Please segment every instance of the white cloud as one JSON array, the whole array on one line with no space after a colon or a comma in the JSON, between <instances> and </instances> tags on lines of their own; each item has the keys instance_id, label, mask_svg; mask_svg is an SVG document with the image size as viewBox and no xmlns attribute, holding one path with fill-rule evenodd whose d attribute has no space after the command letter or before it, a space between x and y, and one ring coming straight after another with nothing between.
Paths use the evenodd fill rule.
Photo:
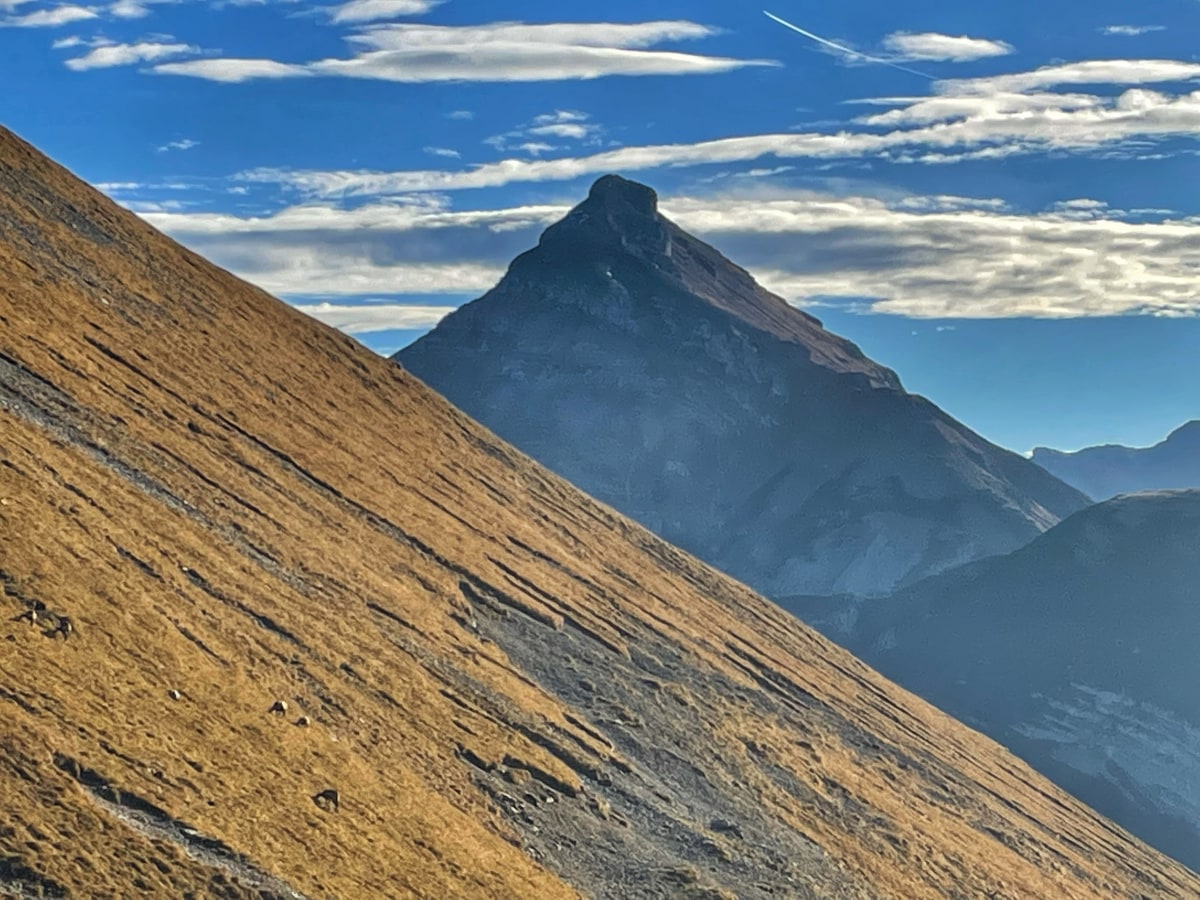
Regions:
<instances>
[{"instance_id":1,"label":"white cloud","mask_svg":"<svg viewBox=\"0 0 1200 900\"><path fill-rule=\"evenodd\" d=\"M86 43L80 36L70 36L72 37L63 38L56 40L52 43L52 49L66 49L84 45Z\"/></svg>"},{"instance_id":2,"label":"white cloud","mask_svg":"<svg viewBox=\"0 0 1200 900\"><path fill-rule=\"evenodd\" d=\"M539 115L534 118L533 124L539 126L553 124L580 122L585 122L590 118L590 114L575 110L556 110L551 113Z\"/></svg>"},{"instance_id":3,"label":"white cloud","mask_svg":"<svg viewBox=\"0 0 1200 900\"><path fill-rule=\"evenodd\" d=\"M1200 221L1129 222L1097 200L1070 200L1043 214L1017 214L999 204L952 198L925 198L917 202L812 195L783 200L696 199L678 198L664 203L664 210L683 227L708 237L761 277L767 287L802 305L841 300L865 302L872 311L918 317L950 318L1107 316L1124 314L1193 315L1200 313Z\"/></svg>"},{"instance_id":4,"label":"white cloud","mask_svg":"<svg viewBox=\"0 0 1200 900\"><path fill-rule=\"evenodd\" d=\"M454 121L469 121L474 119L474 112L469 110L454 110L445 114L445 118Z\"/></svg>"},{"instance_id":5,"label":"white cloud","mask_svg":"<svg viewBox=\"0 0 1200 900\"><path fill-rule=\"evenodd\" d=\"M376 26L350 38L352 42L379 50L406 50L444 48L459 50L465 46L498 45L532 45L643 49L668 41L695 40L713 36L717 32L710 27L689 21L670 20L623 24L609 23L551 23L531 24L516 22L505 22L466 26L447 26L420 24L403 24Z\"/></svg>"},{"instance_id":6,"label":"white cloud","mask_svg":"<svg viewBox=\"0 0 1200 900\"><path fill-rule=\"evenodd\" d=\"M539 157L545 154L552 152L558 148L554 145L543 142L533 141L516 144L512 149L518 150L530 156Z\"/></svg>"},{"instance_id":7,"label":"white cloud","mask_svg":"<svg viewBox=\"0 0 1200 900\"><path fill-rule=\"evenodd\" d=\"M200 142L192 139L184 139L170 142L156 148L158 152L166 152L174 150L184 151L192 149L200 145Z\"/></svg>"},{"instance_id":8,"label":"white cloud","mask_svg":"<svg viewBox=\"0 0 1200 900\"><path fill-rule=\"evenodd\" d=\"M108 13L115 18L128 19L139 19L150 15L151 11L150 7L155 4L176 2L174 0L118 0L107 7Z\"/></svg>"},{"instance_id":9,"label":"white cloud","mask_svg":"<svg viewBox=\"0 0 1200 900\"><path fill-rule=\"evenodd\" d=\"M296 309L349 334L360 334L401 329L427 329L432 327L457 308L450 306L426 306L395 304L337 305L325 302L311 305L296 305Z\"/></svg>"},{"instance_id":10,"label":"white cloud","mask_svg":"<svg viewBox=\"0 0 1200 900\"><path fill-rule=\"evenodd\" d=\"M349 0L351 1L329 9L331 21L337 24L370 22L426 14L440 4L441 0Z\"/></svg>"},{"instance_id":11,"label":"white cloud","mask_svg":"<svg viewBox=\"0 0 1200 900\"><path fill-rule=\"evenodd\" d=\"M258 79L275 79L307 76L311 73L303 66L262 59L201 59L155 65L151 71L162 74L190 76L223 83L238 83Z\"/></svg>"},{"instance_id":12,"label":"white cloud","mask_svg":"<svg viewBox=\"0 0 1200 900\"><path fill-rule=\"evenodd\" d=\"M1137 85L1189 81L1200 78L1200 64L1170 60L1090 60L1040 68L1035 71L972 79L949 80L938 83L937 88L941 93L964 94L980 94L1040 90L1068 85Z\"/></svg>"},{"instance_id":13,"label":"white cloud","mask_svg":"<svg viewBox=\"0 0 1200 900\"><path fill-rule=\"evenodd\" d=\"M154 61L199 52L199 48L184 43L170 43L141 42L134 44L113 44L96 47L84 56L67 60L64 64L74 71L85 71L93 69L114 67Z\"/></svg>"},{"instance_id":14,"label":"white cloud","mask_svg":"<svg viewBox=\"0 0 1200 900\"><path fill-rule=\"evenodd\" d=\"M59 27L66 24L98 18L98 14L93 9L74 5L62 5L57 7L37 11L18 16L14 16L0 20L0 27Z\"/></svg>"},{"instance_id":15,"label":"white cloud","mask_svg":"<svg viewBox=\"0 0 1200 900\"><path fill-rule=\"evenodd\" d=\"M557 123L535 126L528 129L528 133L532 135L549 136L565 139L580 140L586 138L596 130L596 126L583 123Z\"/></svg>"},{"instance_id":16,"label":"white cloud","mask_svg":"<svg viewBox=\"0 0 1200 900\"><path fill-rule=\"evenodd\" d=\"M567 212L568 207L556 205L531 206L494 210L451 211L435 198L418 198L408 203L381 203L358 206L350 210L327 204L307 204L289 207L268 216L248 217L222 213L196 213L174 216L145 216L151 225L176 237L227 237L236 240L245 235L317 232L369 233L374 232L399 234L416 231L474 228L478 227L498 231L548 226ZM141 189L142 184L104 184L105 190Z\"/></svg>"},{"instance_id":17,"label":"white cloud","mask_svg":"<svg viewBox=\"0 0 1200 900\"><path fill-rule=\"evenodd\" d=\"M953 36L935 33L919 33L897 32L885 37L883 44L886 49L906 61L940 61L963 62L1008 55L1014 52L1014 48L1006 42L963 36Z\"/></svg>"},{"instance_id":18,"label":"white cloud","mask_svg":"<svg viewBox=\"0 0 1200 900\"><path fill-rule=\"evenodd\" d=\"M590 23L533 25L510 23L457 27L407 24L371 26L349 38L350 42L365 49L349 59L330 58L296 65L265 60L217 59L157 66L153 71L230 82L261 78L294 77L307 74L415 83L454 81L495 82L527 82L594 78L616 75L670 75L720 73L748 66L774 65L771 61L737 59L641 49L661 42L706 37L714 31L691 22L668 21L633 24Z\"/></svg>"},{"instance_id":19,"label":"white cloud","mask_svg":"<svg viewBox=\"0 0 1200 900\"><path fill-rule=\"evenodd\" d=\"M307 68L313 74L413 83L453 81L491 82L530 82L580 79L584 80L617 75L632 76L702 74L722 73L747 66L770 65L764 61L701 56L691 54L582 46L539 44L491 44L479 48L469 45L453 48L440 48L435 52L420 50L391 50L366 52L350 59L331 59L310 63Z\"/></svg>"},{"instance_id":20,"label":"white cloud","mask_svg":"<svg viewBox=\"0 0 1200 900\"><path fill-rule=\"evenodd\" d=\"M167 213L185 209L187 204L181 201L168 200L164 201L124 200L120 204L130 210L139 214L150 213Z\"/></svg>"},{"instance_id":21,"label":"white cloud","mask_svg":"<svg viewBox=\"0 0 1200 900\"><path fill-rule=\"evenodd\" d=\"M221 255L213 255L214 260L271 293L283 297L357 296L367 294L410 295L482 293L498 281L504 270L501 265L489 266L471 263L425 264L415 263L381 264L360 256L351 255L340 249L327 251L319 247L300 248L289 247L277 249L263 248L255 251L254 265L261 267L253 271L239 271L237 265L223 262Z\"/></svg>"},{"instance_id":22,"label":"white cloud","mask_svg":"<svg viewBox=\"0 0 1200 900\"><path fill-rule=\"evenodd\" d=\"M508 132L487 138L484 142L498 151L519 150L528 155L540 156L561 148L541 139L550 137L563 141L573 141L597 144L604 128L588 121L590 114L574 110L557 110L551 113L536 116L532 121Z\"/></svg>"},{"instance_id":23,"label":"white cloud","mask_svg":"<svg viewBox=\"0 0 1200 900\"><path fill-rule=\"evenodd\" d=\"M428 146L423 148L425 153L435 156L445 158L457 159L461 157L461 153L455 149L432 146Z\"/></svg>"},{"instance_id":24,"label":"white cloud","mask_svg":"<svg viewBox=\"0 0 1200 900\"><path fill-rule=\"evenodd\" d=\"M1132 37L1154 32L1165 30L1165 26L1157 25L1145 25L1141 26L1127 25L1111 25L1100 29L1103 34L1111 36L1128 36Z\"/></svg>"}]
</instances>

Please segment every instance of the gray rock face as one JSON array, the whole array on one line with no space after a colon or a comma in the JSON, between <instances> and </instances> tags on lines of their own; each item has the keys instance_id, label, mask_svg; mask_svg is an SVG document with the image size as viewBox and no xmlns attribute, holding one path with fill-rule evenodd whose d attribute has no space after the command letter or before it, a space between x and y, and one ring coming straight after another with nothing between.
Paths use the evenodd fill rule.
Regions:
<instances>
[{"instance_id":1,"label":"gray rock face","mask_svg":"<svg viewBox=\"0 0 1200 900\"><path fill-rule=\"evenodd\" d=\"M1196 646L1200 612L1200 490L1127 495L1087 509L1010 555L981 561L920 582L890 598L860 604L856 624L841 636L844 643L887 675L1009 747L1076 796L1152 844L1194 868L1200 867L1200 659Z\"/></svg>"},{"instance_id":2,"label":"gray rock face","mask_svg":"<svg viewBox=\"0 0 1200 900\"><path fill-rule=\"evenodd\" d=\"M609 175L595 184L587 200L543 234L538 247L518 257L496 289L450 316L395 359L472 416L538 460L668 539L772 596L842 592L877 594L964 562L1017 548L1085 504L1087 499L1034 465L985 441L924 399L904 392L896 375L762 287L745 271L659 214L652 189Z\"/></svg>"},{"instance_id":3,"label":"gray rock face","mask_svg":"<svg viewBox=\"0 0 1200 900\"><path fill-rule=\"evenodd\" d=\"M1200 419L1182 426L1157 445L1146 448L1133 448L1117 445L1105 445L1068 453L1046 448L1036 448L1031 459L1048 471L1097 500L1109 499L1119 494L1152 490L1200 488Z\"/></svg>"}]
</instances>

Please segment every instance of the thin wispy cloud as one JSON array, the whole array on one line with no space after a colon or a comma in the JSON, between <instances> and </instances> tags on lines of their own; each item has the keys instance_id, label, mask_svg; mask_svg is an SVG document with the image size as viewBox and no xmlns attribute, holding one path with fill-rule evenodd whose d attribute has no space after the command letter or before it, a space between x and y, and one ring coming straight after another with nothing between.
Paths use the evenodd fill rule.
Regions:
<instances>
[{"instance_id":1,"label":"thin wispy cloud","mask_svg":"<svg viewBox=\"0 0 1200 900\"><path fill-rule=\"evenodd\" d=\"M441 4L441 0L352 0L341 5L329 8L330 19L334 24L361 23L390 20L403 17L425 15Z\"/></svg>"},{"instance_id":2,"label":"thin wispy cloud","mask_svg":"<svg viewBox=\"0 0 1200 900\"><path fill-rule=\"evenodd\" d=\"M1134 37L1146 34L1165 30L1165 26L1157 25L1110 25L1100 29L1102 34L1113 36L1123 36Z\"/></svg>"},{"instance_id":3,"label":"thin wispy cloud","mask_svg":"<svg viewBox=\"0 0 1200 900\"><path fill-rule=\"evenodd\" d=\"M362 334L394 330L430 329L457 308L452 306L388 304L340 305L325 302L318 304L294 306L300 311L349 334Z\"/></svg>"},{"instance_id":4,"label":"thin wispy cloud","mask_svg":"<svg viewBox=\"0 0 1200 900\"><path fill-rule=\"evenodd\" d=\"M939 81L935 89L942 93L975 94L1033 91L1065 86L1092 85L1107 85L1128 86L1192 81L1200 78L1200 64L1174 60L1113 59L1109 60L1090 60L1047 66L1032 71L977 78Z\"/></svg>"},{"instance_id":5,"label":"thin wispy cloud","mask_svg":"<svg viewBox=\"0 0 1200 900\"><path fill-rule=\"evenodd\" d=\"M157 152L184 151L192 149L200 145L200 142L192 139L183 139L181 140L173 141L156 148Z\"/></svg>"},{"instance_id":6,"label":"thin wispy cloud","mask_svg":"<svg viewBox=\"0 0 1200 900\"><path fill-rule=\"evenodd\" d=\"M646 48L668 41L696 39L713 35L714 30L692 22L666 21L631 24L594 23L550 24L499 23L481 26L373 25L347 39L362 50L352 57L323 59L304 63L285 63L267 59L211 59L165 64L153 68L158 73L229 82L308 76L340 77L410 83L458 81L471 82L536 82L622 76L713 74L746 67L777 65L768 60L715 57Z\"/></svg>"}]
</instances>

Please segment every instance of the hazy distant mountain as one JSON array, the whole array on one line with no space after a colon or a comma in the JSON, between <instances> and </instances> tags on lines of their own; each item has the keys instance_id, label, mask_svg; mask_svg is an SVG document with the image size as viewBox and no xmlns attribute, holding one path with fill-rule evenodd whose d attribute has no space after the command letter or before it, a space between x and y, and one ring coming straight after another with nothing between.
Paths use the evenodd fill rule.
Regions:
<instances>
[{"instance_id":1,"label":"hazy distant mountain","mask_svg":"<svg viewBox=\"0 0 1200 900\"><path fill-rule=\"evenodd\" d=\"M1200 490L1123 496L1078 513L1022 549L1007 556L980 561L921 582L888 599L862 604L857 630L843 640L890 677L1004 743L1063 786L1137 834L1196 868L1200 866L1200 689Z\"/></svg>"},{"instance_id":2,"label":"hazy distant mountain","mask_svg":"<svg viewBox=\"0 0 1200 900\"><path fill-rule=\"evenodd\" d=\"M874 594L970 560L1015 549L1086 503L1086 498L1028 461L989 443L924 399L904 392L895 374L865 357L858 348L758 285L747 272L658 214L652 189L609 175L595 183L586 201L544 233L537 247L516 259L497 288L446 318L435 330L396 356L398 361L474 417L568 479L683 547L768 594L852 592Z\"/></svg>"},{"instance_id":3,"label":"hazy distant mountain","mask_svg":"<svg viewBox=\"0 0 1200 900\"><path fill-rule=\"evenodd\" d=\"M1200 419L1183 425L1162 442L1149 448L1133 448L1117 445L1098 446L1070 453L1040 447L1033 451L1032 460L1048 471L1097 500L1107 499L1119 494L1150 490L1200 488Z\"/></svg>"}]
</instances>

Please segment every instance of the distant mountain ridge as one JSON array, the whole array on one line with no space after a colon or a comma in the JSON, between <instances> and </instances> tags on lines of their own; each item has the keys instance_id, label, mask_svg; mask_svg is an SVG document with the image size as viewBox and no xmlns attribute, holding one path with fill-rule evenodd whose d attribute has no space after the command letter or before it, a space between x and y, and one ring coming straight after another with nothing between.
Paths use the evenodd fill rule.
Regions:
<instances>
[{"instance_id":1,"label":"distant mountain ridge","mask_svg":"<svg viewBox=\"0 0 1200 900\"><path fill-rule=\"evenodd\" d=\"M1200 420L1193 420L1178 428L1159 444L1145 448L1133 448L1120 445L1104 445L1073 452L1064 452L1043 447L1036 448L1031 455L1033 462L1097 500L1104 500L1119 494L1150 490L1200 488Z\"/></svg>"},{"instance_id":2,"label":"distant mountain ridge","mask_svg":"<svg viewBox=\"0 0 1200 900\"><path fill-rule=\"evenodd\" d=\"M840 641L892 678L1008 746L1053 780L1165 851L1195 868L1200 867L1200 657L1195 649L1200 620L1200 490L1129 494L1085 509L1011 555L983 560L922 581L887 599L860 604L857 619L840 633Z\"/></svg>"},{"instance_id":3,"label":"distant mountain ridge","mask_svg":"<svg viewBox=\"0 0 1200 900\"><path fill-rule=\"evenodd\" d=\"M972 559L1013 550L1087 503L1085 497L1027 461L987 442L923 398L906 393L895 373L869 359L852 343L823 329L819 321L759 286L748 273L659 214L653 190L615 175L597 180L587 199L544 233L537 247L518 257L495 289L447 317L436 329L393 357L411 372L531 456L660 534L769 595L849 593L877 594Z\"/></svg>"}]
</instances>

